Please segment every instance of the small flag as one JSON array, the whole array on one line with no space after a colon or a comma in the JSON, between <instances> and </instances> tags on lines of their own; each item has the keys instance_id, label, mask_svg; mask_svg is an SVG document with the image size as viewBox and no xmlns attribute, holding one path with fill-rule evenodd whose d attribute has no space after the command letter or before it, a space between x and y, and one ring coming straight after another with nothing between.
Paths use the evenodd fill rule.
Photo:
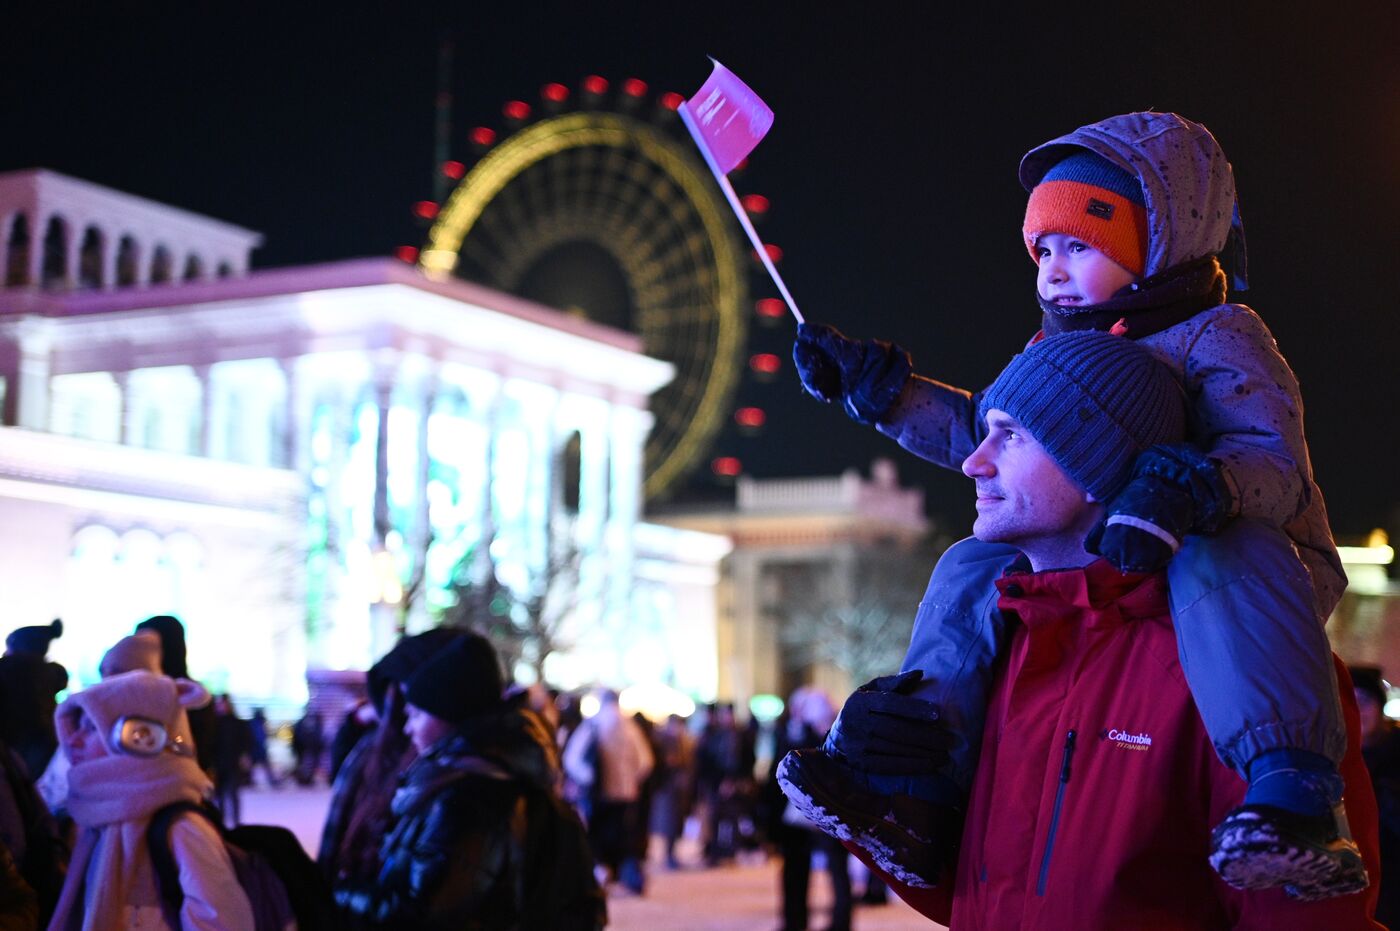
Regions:
<instances>
[{"instance_id":1,"label":"small flag","mask_svg":"<svg viewBox=\"0 0 1400 931\"><path fill-rule=\"evenodd\" d=\"M804 319L775 266L767 246L760 239L727 176L761 141L773 124L774 113L742 80L712 58L713 72L697 93L679 106L678 112L725 195L742 227L793 315L801 323Z\"/></svg>"},{"instance_id":2,"label":"small flag","mask_svg":"<svg viewBox=\"0 0 1400 931\"><path fill-rule=\"evenodd\" d=\"M703 142L707 145L720 172L728 174L755 148L771 128L774 118L773 112L741 79L712 58L713 72L702 87L684 104L690 111Z\"/></svg>"}]
</instances>

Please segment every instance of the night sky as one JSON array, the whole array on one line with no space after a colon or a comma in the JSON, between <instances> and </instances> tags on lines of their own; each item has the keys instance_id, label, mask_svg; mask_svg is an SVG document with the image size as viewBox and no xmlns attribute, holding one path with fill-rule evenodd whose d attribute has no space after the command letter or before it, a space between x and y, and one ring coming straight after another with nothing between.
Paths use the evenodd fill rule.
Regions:
<instances>
[{"instance_id":1,"label":"night sky","mask_svg":"<svg viewBox=\"0 0 1400 931\"><path fill-rule=\"evenodd\" d=\"M1396 424L1395 362L1400 345L1393 274L1400 263L1400 4L1375 0L1288 7L1274 3L1158 4L1154 13L1081 3L1036 5L1034 15L1004 4L847 4L816 14L817 4L611 4L460 4L461 14L413 17L385 6L326 7L323 17L249 3L228 19L172 6L161 15L94 13L87 4L48 4L42 13L8 14L0 48L0 169L47 167L262 231L268 242L253 258L258 268L381 254L422 239L408 206L432 195L434 70L440 36L456 40L453 156L467 156L466 131L475 124L501 126L500 106L512 97L534 101L546 81L575 87L590 72L690 94L705 80L711 53L744 78L778 115L740 185L772 199L763 235L784 249L783 273L808 318L904 344L921 372L970 389L985 385L1037 327L1033 268L1018 237L1025 196L1014 175L1022 152L1041 141L1112 113L1151 108L1176 111L1211 127L1235 166L1248 238L1252 289L1240 298L1262 313L1302 382L1314 465L1339 537L1400 525L1400 428ZM768 428L743 454L755 476L830 474L891 454L904 480L928 487L930 512L953 534L972 522L970 486L801 395L790 369L770 389Z\"/></svg>"}]
</instances>

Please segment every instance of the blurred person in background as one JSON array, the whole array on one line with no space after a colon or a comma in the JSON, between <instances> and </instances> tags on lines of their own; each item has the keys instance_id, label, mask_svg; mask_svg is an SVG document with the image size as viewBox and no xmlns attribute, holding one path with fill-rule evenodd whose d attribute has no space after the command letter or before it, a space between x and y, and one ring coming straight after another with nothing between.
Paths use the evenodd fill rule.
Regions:
<instances>
[{"instance_id":1,"label":"blurred person in background","mask_svg":"<svg viewBox=\"0 0 1400 931\"><path fill-rule=\"evenodd\" d=\"M63 635L62 620L56 619L49 625L20 627L6 637L6 652L0 659L0 737L23 761L31 779L37 779L47 766L58 745L53 718L57 694L68 686L68 673L62 665L48 660L46 654L52 640Z\"/></svg>"},{"instance_id":2,"label":"blurred person in background","mask_svg":"<svg viewBox=\"0 0 1400 931\"><path fill-rule=\"evenodd\" d=\"M241 790L251 765L251 737L246 722L238 718L228 694L220 694L214 698L213 706L215 717L214 740L214 803L219 810L227 827L237 827L241 822Z\"/></svg>"},{"instance_id":3,"label":"blurred person in background","mask_svg":"<svg viewBox=\"0 0 1400 931\"><path fill-rule=\"evenodd\" d=\"M537 713L523 707L510 707L502 698L502 678L496 653L485 638L467 633L433 656L407 681L405 730L418 753L392 802L393 824L381 846L382 870L371 882L337 889L340 905L375 927L415 929L598 929L606 922L606 906L596 882L581 823L557 795L558 758L552 735Z\"/></svg>"},{"instance_id":4,"label":"blurred person in background","mask_svg":"<svg viewBox=\"0 0 1400 931\"><path fill-rule=\"evenodd\" d=\"M598 691L599 711L578 726L564 751L564 768L574 783L587 789L591 798L588 835L599 864L606 869L609 881L616 881L632 892L640 895L644 892L645 878L636 847L643 785L654 765L650 743L635 721L620 710L616 691L605 689Z\"/></svg>"},{"instance_id":5,"label":"blurred person in background","mask_svg":"<svg viewBox=\"0 0 1400 931\"><path fill-rule=\"evenodd\" d=\"M650 833L661 838L668 868L677 870L680 865L675 852L676 845L683 832L692 805L694 786L695 738L689 731L686 720L678 714L672 714L654 733L656 766L653 776L655 785L650 814Z\"/></svg>"},{"instance_id":6,"label":"blurred person in background","mask_svg":"<svg viewBox=\"0 0 1400 931\"><path fill-rule=\"evenodd\" d=\"M294 725L292 739L292 748L295 761L294 777L299 785L306 786L314 784L325 748L324 722L319 712L308 709L302 718Z\"/></svg>"},{"instance_id":7,"label":"blurred person in background","mask_svg":"<svg viewBox=\"0 0 1400 931\"><path fill-rule=\"evenodd\" d=\"M809 919L809 894L813 853L821 853L832 880L833 904L827 930L832 931L851 931L852 897L848 851L838 840L821 832L787 801L776 780L776 766L790 750L820 746L836 715L837 709L827 693L813 686L802 686L794 691L777 723L773 760L762 794L769 838L776 844L782 859L781 882L782 922L781 931L807 931Z\"/></svg>"},{"instance_id":8,"label":"blurred person in background","mask_svg":"<svg viewBox=\"0 0 1400 931\"><path fill-rule=\"evenodd\" d=\"M1400 728L1383 712L1388 698L1388 685L1383 678L1381 669L1374 666L1351 666L1350 671L1360 716L1361 752L1370 774L1379 812L1381 876L1375 919L1390 927L1400 926Z\"/></svg>"},{"instance_id":9,"label":"blurred person in background","mask_svg":"<svg viewBox=\"0 0 1400 931\"><path fill-rule=\"evenodd\" d=\"M159 639L161 671L172 679L193 681L188 671L186 637L183 623L171 615L157 615L140 622L134 631L137 636L155 635ZM212 774L214 767L215 720L210 693L204 691L205 699L202 705L190 706L185 709L194 743L198 765L208 774Z\"/></svg>"},{"instance_id":10,"label":"blurred person in background","mask_svg":"<svg viewBox=\"0 0 1400 931\"><path fill-rule=\"evenodd\" d=\"M422 665L462 635L460 631L440 628L403 638L367 672L367 693L377 712L376 725L353 746L335 779L317 861L334 888L346 886L360 887L373 881L381 869L380 844L392 821L391 802L400 778L418 754L405 732L404 684ZM344 915L345 928L364 926L352 916Z\"/></svg>"},{"instance_id":11,"label":"blurred person in background","mask_svg":"<svg viewBox=\"0 0 1400 931\"><path fill-rule=\"evenodd\" d=\"M746 813L746 800L753 776L754 749L736 723L733 705L727 702L714 705L699 739L697 747L696 779L704 810L704 857L707 867L734 860L740 838L740 822Z\"/></svg>"}]
</instances>

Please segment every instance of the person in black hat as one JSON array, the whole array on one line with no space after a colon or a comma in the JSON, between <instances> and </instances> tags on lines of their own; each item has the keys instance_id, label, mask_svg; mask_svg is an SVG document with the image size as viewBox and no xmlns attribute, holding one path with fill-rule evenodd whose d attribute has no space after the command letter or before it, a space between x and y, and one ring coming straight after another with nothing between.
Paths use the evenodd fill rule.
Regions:
<instances>
[{"instance_id":1,"label":"person in black hat","mask_svg":"<svg viewBox=\"0 0 1400 931\"><path fill-rule=\"evenodd\" d=\"M20 627L6 637L6 652L0 659L0 738L22 758L32 781L44 771L58 744L53 718L57 693L67 687L68 673L62 665L48 660L46 654L52 640L62 635L63 625L59 618L48 625Z\"/></svg>"},{"instance_id":2,"label":"person in black hat","mask_svg":"<svg viewBox=\"0 0 1400 931\"><path fill-rule=\"evenodd\" d=\"M1371 778L1379 810L1381 871L1379 896L1375 916L1378 921L1390 927L1400 926L1400 839L1400 729L1384 712L1389 696L1389 686L1377 666L1350 666L1349 670L1360 715L1361 751Z\"/></svg>"},{"instance_id":3,"label":"person in black hat","mask_svg":"<svg viewBox=\"0 0 1400 931\"><path fill-rule=\"evenodd\" d=\"M382 868L374 882L336 887L337 904L356 920L375 926L413 928L601 928L606 920L605 902L593 876L593 863L581 825L558 796L559 768L557 751L544 721L528 708L511 707L502 700L503 681L495 649L482 637L468 632L455 639L421 667L407 682L405 731L420 755L404 775L392 804L393 823L381 847Z\"/></svg>"}]
</instances>

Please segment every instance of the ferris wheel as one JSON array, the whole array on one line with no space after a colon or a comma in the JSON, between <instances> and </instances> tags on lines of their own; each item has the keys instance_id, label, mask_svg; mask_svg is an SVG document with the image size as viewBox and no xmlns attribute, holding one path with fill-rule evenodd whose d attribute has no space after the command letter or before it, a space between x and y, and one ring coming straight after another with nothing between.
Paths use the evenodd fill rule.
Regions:
<instances>
[{"instance_id":1,"label":"ferris wheel","mask_svg":"<svg viewBox=\"0 0 1400 931\"><path fill-rule=\"evenodd\" d=\"M441 204L421 202L416 211L432 223L417 261L427 272L459 276L641 335L645 353L674 364L677 378L653 397L654 424L645 451L645 495L652 500L666 495L713 451L721 432L737 423L742 432L753 433L757 408L734 409L734 397L746 370L770 375L776 356L756 364L746 356L752 306L747 283L752 261L726 201L677 120L678 93L651 100L645 83L631 78L614 90L596 74L582 80L576 102L563 84L545 84L538 109L518 99L505 104L506 132L478 126L469 137L481 154L473 166L451 161L441 167L457 184ZM739 471L738 457L721 455L711 461L712 472L724 478ZM750 195L745 204L752 213L767 209L767 199ZM771 312L768 301L759 301L759 313Z\"/></svg>"}]
</instances>

